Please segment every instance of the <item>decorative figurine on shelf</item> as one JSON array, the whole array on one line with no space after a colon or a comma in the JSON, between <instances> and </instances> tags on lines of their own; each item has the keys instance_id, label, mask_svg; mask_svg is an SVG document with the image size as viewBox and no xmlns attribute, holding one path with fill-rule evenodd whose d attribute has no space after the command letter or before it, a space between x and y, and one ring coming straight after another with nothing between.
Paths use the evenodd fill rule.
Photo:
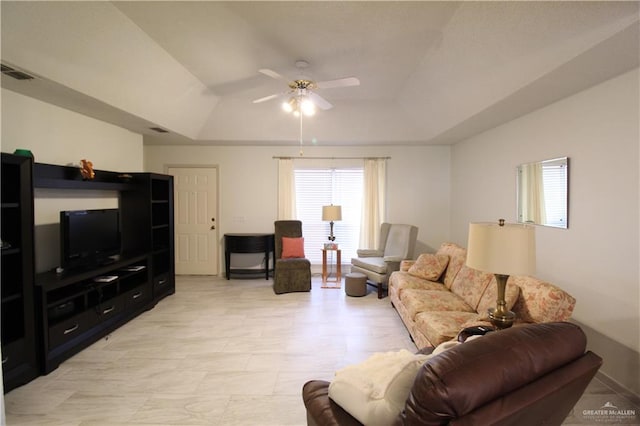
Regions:
<instances>
[{"instance_id":1,"label":"decorative figurine on shelf","mask_svg":"<svg viewBox=\"0 0 640 426\"><path fill-rule=\"evenodd\" d=\"M84 159L81 160L81 165L80 170L83 180L91 180L95 178L95 173L93 169L93 165L92 162Z\"/></svg>"}]
</instances>

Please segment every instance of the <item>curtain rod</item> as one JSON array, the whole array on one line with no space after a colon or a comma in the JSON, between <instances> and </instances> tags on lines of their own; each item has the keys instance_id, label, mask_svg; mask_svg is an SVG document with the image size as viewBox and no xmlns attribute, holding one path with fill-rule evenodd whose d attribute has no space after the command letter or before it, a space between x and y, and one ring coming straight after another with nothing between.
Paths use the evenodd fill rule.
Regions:
<instances>
[{"instance_id":1,"label":"curtain rod","mask_svg":"<svg viewBox=\"0 0 640 426\"><path fill-rule=\"evenodd\" d=\"M360 159L364 160L369 159L382 159L387 160L392 158L388 156L384 157L311 157L279 156L273 156L272 159L291 159L295 160L300 159L304 159L327 160L356 160Z\"/></svg>"}]
</instances>

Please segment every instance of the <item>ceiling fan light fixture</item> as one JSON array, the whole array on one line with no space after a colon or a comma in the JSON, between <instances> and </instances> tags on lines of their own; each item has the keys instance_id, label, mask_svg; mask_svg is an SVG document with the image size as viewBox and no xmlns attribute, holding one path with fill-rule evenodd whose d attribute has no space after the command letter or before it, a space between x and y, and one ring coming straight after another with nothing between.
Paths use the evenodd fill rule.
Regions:
<instances>
[{"instance_id":1,"label":"ceiling fan light fixture","mask_svg":"<svg viewBox=\"0 0 640 426\"><path fill-rule=\"evenodd\" d=\"M297 103L296 99L292 97L287 101L283 102L282 105L283 110L289 113L291 113L295 110L297 109Z\"/></svg>"},{"instance_id":2,"label":"ceiling fan light fixture","mask_svg":"<svg viewBox=\"0 0 640 426\"><path fill-rule=\"evenodd\" d=\"M303 98L303 99L300 103L300 108L303 114L307 116L312 116L314 115L316 111L316 107L314 103L309 99L307 98Z\"/></svg>"}]
</instances>

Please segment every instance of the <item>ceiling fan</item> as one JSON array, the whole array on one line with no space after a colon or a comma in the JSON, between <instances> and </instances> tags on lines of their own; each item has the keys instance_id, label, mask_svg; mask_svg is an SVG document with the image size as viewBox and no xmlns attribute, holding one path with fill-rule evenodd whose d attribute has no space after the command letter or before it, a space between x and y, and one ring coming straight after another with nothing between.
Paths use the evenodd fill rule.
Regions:
<instances>
[{"instance_id":1,"label":"ceiling fan","mask_svg":"<svg viewBox=\"0 0 640 426\"><path fill-rule=\"evenodd\" d=\"M321 109L327 110L333 107L331 103L317 93L316 90L342 87L357 86L361 83L357 77L348 77L337 79L317 82L305 77L301 77L287 83L289 88L286 92L269 95L258 99L253 100L253 103L260 103L281 97L286 97L282 107L287 111L299 114L301 112L307 115L312 115L315 111L316 106ZM273 70L264 68L259 70L259 72L274 79L287 81L287 79ZM303 71L310 65L305 61L301 60L296 62L296 68L300 71L300 75L303 75Z\"/></svg>"}]
</instances>

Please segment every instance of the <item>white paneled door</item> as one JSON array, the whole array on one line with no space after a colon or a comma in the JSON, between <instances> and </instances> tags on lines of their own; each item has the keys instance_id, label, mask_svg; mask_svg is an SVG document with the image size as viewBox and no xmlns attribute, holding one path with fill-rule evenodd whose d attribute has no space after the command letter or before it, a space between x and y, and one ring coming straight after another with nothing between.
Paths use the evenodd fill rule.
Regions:
<instances>
[{"instance_id":1,"label":"white paneled door","mask_svg":"<svg viewBox=\"0 0 640 426\"><path fill-rule=\"evenodd\" d=\"M168 173L174 176L175 210L176 274L183 275L218 275L218 245L217 194L217 167L169 167Z\"/></svg>"}]
</instances>

